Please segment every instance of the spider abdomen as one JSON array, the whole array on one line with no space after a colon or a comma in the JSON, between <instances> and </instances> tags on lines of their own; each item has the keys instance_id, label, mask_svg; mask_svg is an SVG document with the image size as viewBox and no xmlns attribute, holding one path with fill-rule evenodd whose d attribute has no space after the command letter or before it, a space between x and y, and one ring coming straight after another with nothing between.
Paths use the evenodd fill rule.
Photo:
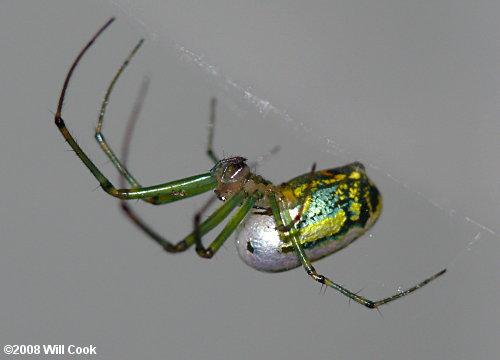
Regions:
<instances>
[{"instance_id":1,"label":"spider abdomen","mask_svg":"<svg viewBox=\"0 0 500 360\"><path fill-rule=\"evenodd\" d=\"M304 200L304 209L301 217L295 226L298 232L300 241L307 255L312 262L333 253L345 247L365 232L375 223L381 212L382 200L379 192L375 185L369 180L362 164L358 163L353 163L338 168L316 172L312 177L308 173L293 179L285 184L292 194L288 196ZM268 214L254 213L246 218L237 231L236 242L239 255L245 263L258 270L268 272L274 272L285 271L301 265L291 241L282 241L287 238L277 228L274 217ZM290 210L290 214L293 218L300 212L300 203Z\"/></svg>"}]
</instances>

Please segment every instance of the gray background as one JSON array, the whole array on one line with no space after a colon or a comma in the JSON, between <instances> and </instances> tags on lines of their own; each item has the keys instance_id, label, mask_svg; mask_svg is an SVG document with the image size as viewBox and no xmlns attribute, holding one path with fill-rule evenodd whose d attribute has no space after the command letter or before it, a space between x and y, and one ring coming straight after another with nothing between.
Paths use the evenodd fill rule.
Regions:
<instances>
[{"instance_id":1,"label":"gray background","mask_svg":"<svg viewBox=\"0 0 500 360\"><path fill-rule=\"evenodd\" d=\"M498 98L498 2L465 1L267 1L265 5L244 1L147 1L48 1L3 1L0 13L0 107L2 111L0 134L2 201L0 220L0 344L71 344L96 345L99 359L362 359L496 359L500 350L498 339L500 185ZM316 264L320 271L372 299L387 296L447 266L450 272L423 290L377 311L368 311L331 290L320 296L318 287L301 269L273 275L256 272L240 262L230 240L211 262L197 257L193 251L174 256L165 254L122 216L115 201L96 188L96 182L68 148L51 120L65 73L78 51L105 20L113 14L119 18L84 59L69 89L64 116L72 133L115 183L117 176L94 142L92 133L101 96L119 63L141 36L148 41L116 87L104 132L118 150L124 126L142 78L147 75L153 80L131 149L130 168L145 185L159 183L207 171L211 164L204 154L209 98L220 98L215 147L221 155L243 155L252 160L279 144L282 150L259 167L259 172L277 183L307 171L315 160L322 169L362 160L384 195L386 209L374 229L347 249ZM200 198L158 208L135 205L157 229L176 240L191 230L192 215L204 201Z\"/></svg>"}]
</instances>

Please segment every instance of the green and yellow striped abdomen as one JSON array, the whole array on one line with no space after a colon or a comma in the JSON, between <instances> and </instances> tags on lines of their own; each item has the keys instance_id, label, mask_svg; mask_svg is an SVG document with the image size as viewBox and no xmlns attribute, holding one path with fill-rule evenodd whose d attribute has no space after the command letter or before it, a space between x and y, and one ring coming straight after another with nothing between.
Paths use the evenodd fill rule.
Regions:
<instances>
[{"instance_id":1,"label":"green and yellow striped abdomen","mask_svg":"<svg viewBox=\"0 0 500 360\"><path fill-rule=\"evenodd\" d=\"M382 206L381 195L376 187L367 176L364 166L360 163L356 162L337 168L315 172L311 178L311 174L305 174L295 178L282 185L284 190L283 194L292 203L290 211L292 218L297 214L305 197L304 210L301 218L296 227L300 233L299 238L308 257L313 261L338 251L366 232L375 222L380 214ZM301 266L291 242L287 241L287 235L278 233L273 216L255 213L247 218L238 230L237 243L240 256L247 264L261 271L278 272Z\"/></svg>"}]
</instances>

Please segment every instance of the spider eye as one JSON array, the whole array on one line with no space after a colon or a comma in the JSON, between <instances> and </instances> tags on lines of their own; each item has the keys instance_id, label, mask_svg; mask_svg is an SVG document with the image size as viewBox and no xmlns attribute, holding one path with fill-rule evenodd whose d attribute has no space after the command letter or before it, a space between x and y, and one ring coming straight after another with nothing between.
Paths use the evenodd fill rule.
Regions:
<instances>
[{"instance_id":1,"label":"spider eye","mask_svg":"<svg viewBox=\"0 0 500 360\"><path fill-rule=\"evenodd\" d=\"M234 157L230 158L227 158L220 161L212 168L211 173L212 176L217 176L218 180L223 184L232 184L246 179L250 171L245 158L241 157Z\"/></svg>"},{"instance_id":2,"label":"spider eye","mask_svg":"<svg viewBox=\"0 0 500 360\"><path fill-rule=\"evenodd\" d=\"M230 183L234 183L239 181L245 178L249 172L248 166L243 163L239 163L241 164L232 164L226 167L223 171L221 175L221 182L226 184Z\"/></svg>"}]
</instances>

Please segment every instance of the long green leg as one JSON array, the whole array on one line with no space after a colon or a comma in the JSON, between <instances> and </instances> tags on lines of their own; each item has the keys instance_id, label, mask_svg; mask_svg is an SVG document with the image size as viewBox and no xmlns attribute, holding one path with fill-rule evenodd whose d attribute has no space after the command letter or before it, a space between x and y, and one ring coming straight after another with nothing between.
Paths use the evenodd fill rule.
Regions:
<instances>
[{"instance_id":1,"label":"long green leg","mask_svg":"<svg viewBox=\"0 0 500 360\"><path fill-rule=\"evenodd\" d=\"M242 192L236 194L213 213L203 223L199 224L199 216L207 206L208 208L209 202L198 214L198 220L192 233L178 243L174 244L162 236L145 223L139 215L129 207L125 200L120 201L121 207L127 216L140 228L164 249L165 251L173 253L186 250L196 242L200 243L200 238L224 220L234 208L240 204L244 197ZM128 122L125 136L123 142L121 157L123 161L123 168L126 169L129 149L134 127L137 121L148 86L149 82L146 78L141 87ZM125 176L121 172L121 184L123 184Z\"/></svg>"},{"instance_id":2,"label":"long green leg","mask_svg":"<svg viewBox=\"0 0 500 360\"><path fill-rule=\"evenodd\" d=\"M140 184L120 161L108 144L102 132L103 123L110 97L115 85L122 73L128 65L131 60L143 43L144 39L141 39L121 65L108 87L102 102L97 124L95 131L95 138L103 151L111 161L119 172L133 188L138 188L142 186Z\"/></svg>"},{"instance_id":3,"label":"long green leg","mask_svg":"<svg viewBox=\"0 0 500 360\"><path fill-rule=\"evenodd\" d=\"M285 234L293 244L295 251L307 274L320 283L330 287L340 292L351 299L369 308L377 308L382 305L386 304L407 295L424 286L446 272L446 269L444 269L414 286L399 293L377 301L370 300L356 294L331 280L323 275L318 274L305 253L299 239L299 234L294 226L289 232ZM273 215L278 225L289 224L293 221L291 217L288 209L284 203L280 199L281 205L279 207L276 197L270 194L269 199Z\"/></svg>"},{"instance_id":4,"label":"long green leg","mask_svg":"<svg viewBox=\"0 0 500 360\"><path fill-rule=\"evenodd\" d=\"M108 87L102 102L97 125L95 129L95 138L103 151L114 165L118 171L133 188L143 187L128 170L113 151L107 142L102 130L104 119L109 101L110 96L113 90L115 85L123 72L139 49L145 40L141 39L124 61L113 78L109 86ZM216 101L214 97L211 102L210 110L209 129L207 153L212 160L216 163L218 160L212 149L214 130ZM155 199L143 199L146 201L156 204L162 204L162 202L154 202L158 199L154 198Z\"/></svg>"},{"instance_id":5,"label":"long green leg","mask_svg":"<svg viewBox=\"0 0 500 360\"><path fill-rule=\"evenodd\" d=\"M98 181L105 192L115 197L122 199L139 199L154 198L156 202L162 202L166 203L182 199L208 191L216 187L218 181L208 173L158 185L133 189L117 189L99 169L95 165L77 143L67 128L61 115L65 97L69 82L76 67L83 56L101 34L114 20L112 17L91 39L80 52L74 61L65 79L61 92L56 113L54 117L56 125L65 139L80 159L91 172Z\"/></svg>"},{"instance_id":6,"label":"long green leg","mask_svg":"<svg viewBox=\"0 0 500 360\"><path fill-rule=\"evenodd\" d=\"M201 236L196 236L196 250L199 256L206 258L212 258L213 256L220 248L227 239L234 231L248 213L251 210L257 199L255 197L249 196L231 218L223 229L216 238L217 239L213 240L207 248L204 247L201 241ZM198 227L195 223L195 229ZM195 231L195 235L197 235L197 231Z\"/></svg>"},{"instance_id":7,"label":"long green leg","mask_svg":"<svg viewBox=\"0 0 500 360\"><path fill-rule=\"evenodd\" d=\"M121 200L121 206L126 215L140 228L167 251L172 252L177 252L182 251L190 247L193 243L193 236L197 246L197 252L201 257L211 258L224 242L230 235L255 203L256 198L252 197L247 198L242 206L234 215L222 231L210 245L208 249L204 248L201 242L201 236L210 230L228 216L235 206L239 205L245 196L245 194L241 192L231 198L231 201L224 205L203 223L200 220L202 215L217 197L212 197L205 205L194 217L194 228L193 233L176 244L170 242L160 235L144 222L136 212L126 204L125 200ZM129 118L123 143L121 156L123 165L122 167L126 172L126 167L130 145L134 127L137 121L146 93L150 81L146 78L143 82ZM121 181L120 185L124 187L124 181L126 178L126 174L120 171L121 175Z\"/></svg>"},{"instance_id":8,"label":"long green leg","mask_svg":"<svg viewBox=\"0 0 500 360\"><path fill-rule=\"evenodd\" d=\"M203 236L223 221L235 207L239 205L245 196L242 192L240 192L233 195L230 199L225 202L204 221L199 226L195 231L182 240L175 244L160 235L149 226L130 208L126 202L121 201L121 206L123 210L136 225L140 228L156 242L166 251L170 253L180 252L186 250L196 242L196 238ZM218 237L223 236L227 238L230 234L225 235L225 232L228 226L226 226ZM217 249L222 245L223 241L219 241ZM235 215L240 213L242 209L239 209ZM248 200L244 202L247 204ZM231 222L234 217L229 221Z\"/></svg>"}]
</instances>

